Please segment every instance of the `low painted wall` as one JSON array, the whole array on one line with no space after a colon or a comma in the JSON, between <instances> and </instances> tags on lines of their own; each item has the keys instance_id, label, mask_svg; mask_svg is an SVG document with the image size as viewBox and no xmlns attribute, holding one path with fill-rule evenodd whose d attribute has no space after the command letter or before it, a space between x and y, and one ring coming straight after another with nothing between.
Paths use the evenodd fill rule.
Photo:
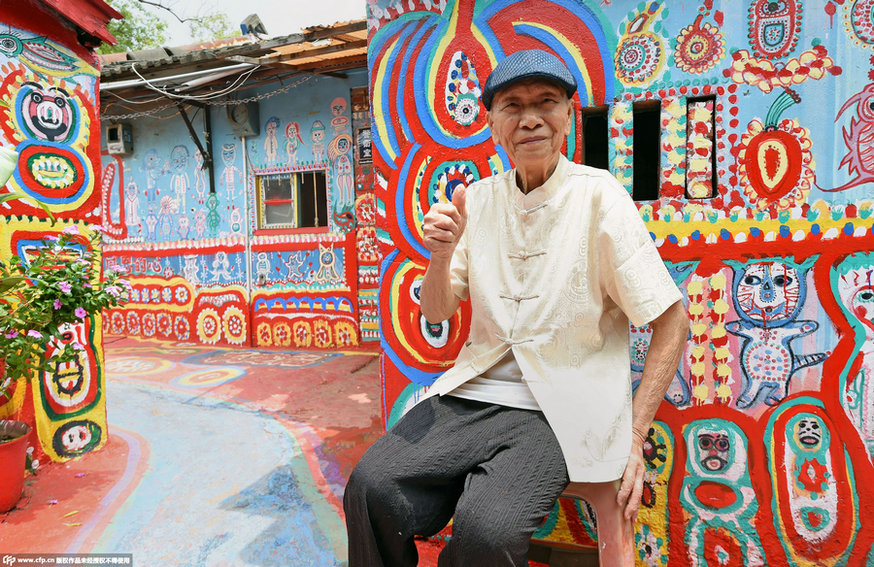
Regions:
<instances>
[{"instance_id":1,"label":"low painted wall","mask_svg":"<svg viewBox=\"0 0 874 567\"><path fill-rule=\"evenodd\" d=\"M359 287L376 289L375 277L360 279L361 266L375 265L378 260L368 259L359 225L374 225L370 194L369 158L361 162L357 143L370 120L353 117L350 89L366 82L363 71L352 71L347 79L319 76L294 77L283 82L237 92L238 97L257 103L256 134L241 138L234 133L226 99L202 109L188 108L205 151L212 151L215 172L211 181L202 153L191 138L181 116L170 111L118 120L131 126L133 151L122 155L103 152L103 174L111 237L105 249L105 264L122 264L130 270L134 291L131 303L112 312L104 324L107 333L208 344L327 348L351 345L376 338L375 324L359 304ZM259 229L257 176L285 176L313 170L326 170L327 204L316 228ZM211 144L201 135L209 112Z\"/></svg>"},{"instance_id":2,"label":"low painted wall","mask_svg":"<svg viewBox=\"0 0 874 567\"><path fill-rule=\"evenodd\" d=\"M26 259L38 253L44 236L58 235L65 227L75 225L84 233L88 225L101 223L99 171L98 61L92 51L79 45L76 32L58 14L28 1L13 6L5 2L0 7L0 144L19 151L18 164L6 187L49 205L58 222L52 224L43 210L19 199L0 204L0 259L8 263L13 255ZM94 314L72 328L71 339L85 346L77 359L62 374L42 373L27 384L14 384L6 397L0 397L0 416L26 420L34 429L29 442L36 461L65 461L102 447L107 438L104 370L100 315Z\"/></svg>"},{"instance_id":3,"label":"low painted wall","mask_svg":"<svg viewBox=\"0 0 874 567\"><path fill-rule=\"evenodd\" d=\"M874 34L870 1L844 1L643 2L578 0L407 2L369 1L369 58L380 239L386 255L381 267L380 312L386 424L391 425L453 361L467 335L469 306L441 325L426 325L418 310L418 292L428 255L422 244L422 217L431 204L444 199L449 188L511 168L505 152L492 144L478 96L488 74L500 58L520 49L545 48L566 61L579 82L575 126L565 148L568 157L583 162L587 147L584 135L593 108L605 105L607 166L633 195L671 273L684 293L692 328L684 358L648 438L643 506L635 538L640 565L874 565L874 530L866 527L874 499L870 483L874 445L874 323L874 252L871 148ZM592 544L595 535L588 507L562 500L535 536L566 544ZM654 184L658 195L645 201L634 195L634 158L657 138ZM637 379L651 330L632 328L632 367ZM656 133L634 138L640 108L656 109Z\"/></svg>"}]
</instances>

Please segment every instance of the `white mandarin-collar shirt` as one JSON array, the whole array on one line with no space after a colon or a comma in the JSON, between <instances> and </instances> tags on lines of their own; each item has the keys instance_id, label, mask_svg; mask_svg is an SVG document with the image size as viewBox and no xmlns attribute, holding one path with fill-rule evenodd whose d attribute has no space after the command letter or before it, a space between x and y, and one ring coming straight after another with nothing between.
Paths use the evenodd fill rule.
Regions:
<instances>
[{"instance_id":1,"label":"white mandarin-collar shirt","mask_svg":"<svg viewBox=\"0 0 874 567\"><path fill-rule=\"evenodd\" d=\"M632 414L628 322L642 327L683 297L667 270L629 194L609 172L572 163L562 156L552 176L541 186L524 195L516 185L515 169L474 183L467 190L468 223L451 260L451 286L460 300L470 298L472 310L470 334L454 366L433 383L429 393L442 395L486 371L511 349L526 382L561 444L571 481L598 482L621 478L630 452Z\"/></svg>"}]
</instances>

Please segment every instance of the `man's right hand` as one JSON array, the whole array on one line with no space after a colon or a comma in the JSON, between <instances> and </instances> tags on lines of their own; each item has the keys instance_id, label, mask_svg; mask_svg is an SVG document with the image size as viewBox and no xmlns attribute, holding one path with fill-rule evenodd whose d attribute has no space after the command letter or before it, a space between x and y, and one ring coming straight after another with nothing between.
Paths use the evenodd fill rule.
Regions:
<instances>
[{"instance_id":1,"label":"man's right hand","mask_svg":"<svg viewBox=\"0 0 874 567\"><path fill-rule=\"evenodd\" d=\"M424 245L431 253L432 259L437 258L450 259L465 228L467 220L466 201L466 187L458 186L453 193L451 203L435 203L424 217Z\"/></svg>"}]
</instances>

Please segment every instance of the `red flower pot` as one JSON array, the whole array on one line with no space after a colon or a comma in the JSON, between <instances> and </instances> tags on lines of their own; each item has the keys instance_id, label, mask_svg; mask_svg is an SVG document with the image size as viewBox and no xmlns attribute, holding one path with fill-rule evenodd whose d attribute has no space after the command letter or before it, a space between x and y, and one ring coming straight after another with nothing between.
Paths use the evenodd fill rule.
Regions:
<instances>
[{"instance_id":1,"label":"red flower pot","mask_svg":"<svg viewBox=\"0 0 874 567\"><path fill-rule=\"evenodd\" d=\"M31 430L30 426L23 422L10 420L0 420L0 513L5 513L16 505L21 496L24 479L26 457L27 437Z\"/></svg>"}]
</instances>

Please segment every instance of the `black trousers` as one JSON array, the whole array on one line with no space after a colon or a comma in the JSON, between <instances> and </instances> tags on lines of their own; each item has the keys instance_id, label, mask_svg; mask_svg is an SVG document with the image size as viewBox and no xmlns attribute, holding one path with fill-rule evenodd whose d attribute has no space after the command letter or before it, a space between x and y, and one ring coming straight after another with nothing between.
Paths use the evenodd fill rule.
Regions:
<instances>
[{"instance_id":1,"label":"black trousers","mask_svg":"<svg viewBox=\"0 0 874 567\"><path fill-rule=\"evenodd\" d=\"M439 556L439 567L489 567L526 565L530 536L538 528L568 483L567 470L559 444L541 412L517 409L446 396L432 397L415 406L366 452L350 476L344 498L349 547L349 567L397 567L416 566L418 559L414 535L429 536L439 532L454 517L452 537Z\"/></svg>"}]
</instances>

